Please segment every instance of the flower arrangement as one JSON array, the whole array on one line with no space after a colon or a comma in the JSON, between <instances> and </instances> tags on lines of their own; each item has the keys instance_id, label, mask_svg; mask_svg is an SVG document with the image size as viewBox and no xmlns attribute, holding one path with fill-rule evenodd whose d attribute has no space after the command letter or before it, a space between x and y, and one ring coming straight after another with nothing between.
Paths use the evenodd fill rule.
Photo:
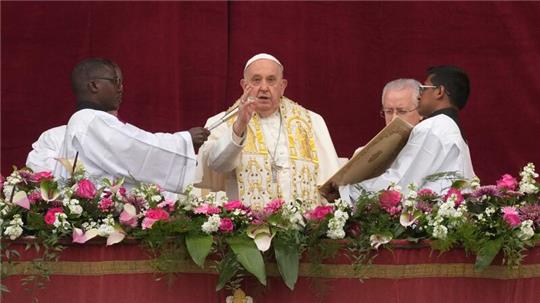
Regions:
<instances>
[{"instance_id":1,"label":"flower arrangement","mask_svg":"<svg viewBox=\"0 0 540 303\"><path fill-rule=\"evenodd\" d=\"M512 267L519 266L527 247L533 246L540 237L540 194L534 165L530 162L520 174L520 181L506 173L495 185L481 186L479 180L455 180L451 188L442 195L411 185L405 191L393 185L379 192L364 192L355 203L349 204L339 199L311 209L304 209L301 201L285 201L278 199L268 202L263 209L254 209L238 201L219 200L213 195L198 198L189 190L180 198L171 199L158 185L140 184L128 191L122 179L94 182L85 177L83 170L76 170L69 180L55 180L50 172L33 172L27 169L14 170L8 177L0 179L0 231L3 239L14 240L24 236L34 237L40 243L46 243L54 247L62 237L81 244L95 237L107 238L107 246L121 242L127 237L137 238L158 256L170 258L176 249L185 248L195 264L204 267L208 255L215 255L219 276L217 290L229 285L234 288L246 271L253 274L262 284L266 284L265 259L274 258L285 284L292 290L298 278L299 259L302 254L317 251L327 243L326 239L347 239L339 245L346 245L359 262L369 262L369 256L394 239L406 239L413 242L429 240L433 249L444 251L460 245L477 256L475 267L479 271L490 265L497 254L502 251L505 264ZM167 271L165 262L161 269Z\"/></svg>"}]
</instances>

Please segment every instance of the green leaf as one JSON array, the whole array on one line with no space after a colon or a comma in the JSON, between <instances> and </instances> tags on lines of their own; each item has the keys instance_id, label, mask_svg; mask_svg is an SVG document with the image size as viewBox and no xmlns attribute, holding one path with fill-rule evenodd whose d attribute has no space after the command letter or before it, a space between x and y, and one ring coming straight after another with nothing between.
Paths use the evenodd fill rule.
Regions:
<instances>
[{"instance_id":1,"label":"green leaf","mask_svg":"<svg viewBox=\"0 0 540 303\"><path fill-rule=\"evenodd\" d=\"M481 247L477 255L475 265L475 270L480 271L486 268L491 264L493 260L500 250L503 242L502 238L496 238L498 239L486 241Z\"/></svg>"},{"instance_id":2,"label":"green leaf","mask_svg":"<svg viewBox=\"0 0 540 303\"><path fill-rule=\"evenodd\" d=\"M209 253L210 253L213 242L213 238L211 235L195 233L188 233L185 239L187 249L191 257L196 264L200 267L204 267L205 260Z\"/></svg>"},{"instance_id":3,"label":"green leaf","mask_svg":"<svg viewBox=\"0 0 540 303\"><path fill-rule=\"evenodd\" d=\"M289 243L285 240L281 238L277 237L274 241L274 246L275 256L277 263L279 271L286 285L293 291L298 278L299 264L299 247L294 243Z\"/></svg>"},{"instance_id":4,"label":"green leaf","mask_svg":"<svg viewBox=\"0 0 540 303\"><path fill-rule=\"evenodd\" d=\"M216 291L221 290L231 278L235 276L239 270L240 265L238 263L233 253L229 253L225 255L217 267L219 273L218 282L216 286Z\"/></svg>"},{"instance_id":5,"label":"green leaf","mask_svg":"<svg viewBox=\"0 0 540 303\"><path fill-rule=\"evenodd\" d=\"M236 256L237 259L240 263L246 270L254 275L258 279L261 284L266 285L266 280L265 265L261 253L257 248L253 240L246 237L234 237L227 239L227 241L230 247Z\"/></svg>"}]
</instances>

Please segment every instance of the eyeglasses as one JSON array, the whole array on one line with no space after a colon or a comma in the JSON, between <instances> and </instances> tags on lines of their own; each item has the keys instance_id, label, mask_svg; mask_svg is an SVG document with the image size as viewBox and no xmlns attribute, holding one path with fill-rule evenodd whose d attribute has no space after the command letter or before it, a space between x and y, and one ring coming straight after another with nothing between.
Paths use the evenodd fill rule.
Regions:
<instances>
[{"instance_id":1,"label":"eyeglasses","mask_svg":"<svg viewBox=\"0 0 540 303\"><path fill-rule=\"evenodd\" d=\"M428 85L419 85L419 94L421 95L426 89L431 88L436 88L440 86Z\"/></svg>"},{"instance_id":2,"label":"eyeglasses","mask_svg":"<svg viewBox=\"0 0 540 303\"><path fill-rule=\"evenodd\" d=\"M407 110L399 108L393 109L385 109L383 108L380 112L380 116L383 118L394 115L394 113L398 115L398 116L402 116L406 115L406 114L417 110L417 107L414 108L410 110Z\"/></svg>"},{"instance_id":3,"label":"eyeglasses","mask_svg":"<svg viewBox=\"0 0 540 303\"><path fill-rule=\"evenodd\" d=\"M122 84L122 79L119 77L110 78L108 77L95 77L97 78L93 78L93 80L98 79L102 80L106 80L110 81L115 85L118 87L120 87Z\"/></svg>"}]
</instances>

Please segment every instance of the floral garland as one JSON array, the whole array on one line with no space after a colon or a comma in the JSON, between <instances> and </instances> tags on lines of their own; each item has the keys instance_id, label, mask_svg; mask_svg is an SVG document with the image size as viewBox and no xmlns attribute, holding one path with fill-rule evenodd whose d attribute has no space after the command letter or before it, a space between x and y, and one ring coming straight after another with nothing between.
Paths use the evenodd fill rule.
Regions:
<instances>
[{"instance_id":1,"label":"floral garland","mask_svg":"<svg viewBox=\"0 0 540 303\"><path fill-rule=\"evenodd\" d=\"M413 242L429 239L433 249L444 251L460 245L477 255L475 268L480 271L490 265L497 254L502 251L505 264L511 267L519 266L526 248L533 246L540 237L540 196L534 164L529 163L520 174L520 181L506 173L495 185L481 186L479 180L456 180L445 194L439 195L428 189L419 189L413 184L404 191L393 185L379 192L364 192L352 206L341 200L304 210L301 201L272 200L261 210L252 209L241 202L216 199L215 194L197 198L189 189L183 196L172 199L156 185L142 184L128 191L124 186L122 179L93 182L85 177L83 170L77 170L69 180L55 180L50 172L33 172L27 169L15 170L6 178L0 179L0 232L3 239L13 240L26 236L35 237L38 242L56 245L59 238L70 238L75 243L84 243L95 237L107 238L107 246L122 242L127 236L137 238L159 256L170 257L167 251L185 247L194 262L201 267L205 265L207 256L213 254L219 256L216 267L219 273L217 291L227 285L236 288L240 278L247 271L255 276L262 284L266 284L264 257L273 256L284 281L292 290L297 280L300 255L322 249L337 251L324 246L324 239L348 239L342 242L360 263L368 263L371 255L393 239L406 239ZM267 253L272 247L273 255Z\"/></svg>"}]
</instances>

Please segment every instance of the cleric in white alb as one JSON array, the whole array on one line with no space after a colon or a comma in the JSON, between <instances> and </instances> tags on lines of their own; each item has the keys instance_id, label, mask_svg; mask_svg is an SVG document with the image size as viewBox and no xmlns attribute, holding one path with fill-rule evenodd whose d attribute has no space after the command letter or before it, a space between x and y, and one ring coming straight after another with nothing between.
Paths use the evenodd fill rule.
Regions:
<instances>
[{"instance_id":1,"label":"cleric in white alb","mask_svg":"<svg viewBox=\"0 0 540 303\"><path fill-rule=\"evenodd\" d=\"M450 187L451 181L447 179L441 179L430 182L424 182L424 178L434 174L448 172L455 173L465 178L472 178L474 173L469 150L464 134L459 124L458 111L465 106L469 93L469 83L468 76L461 69L450 66L438 66L427 70L428 77L424 85L420 85L419 103L418 112L426 118L414 127L407 143L390 167L380 176L352 185L341 187L340 191L342 198L356 200L359 194L357 187L361 187L369 191L377 191L387 188L392 182L405 190L409 184L413 183L424 188L429 188L437 192L443 192Z\"/></svg>"},{"instance_id":2,"label":"cleric in white alb","mask_svg":"<svg viewBox=\"0 0 540 303\"><path fill-rule=\"evenodd\" d=\"M77 100L78 110L69 120L60 154L60 158L82 161L89 176L95 179L106 177L116 178L125 177L128 185L138 182L154 183L171 192L182 192L186 186L192 182L196 161L194 149L205 141L209 132L202 128L193 128L188 131L173 133L150 133L131 125L119 121L117 117L107 112L119 109L123 90L121 72L118 66L109 60L97 58L83 60L74 69L72 75L72 83ZM56 165L54 173L56 177L68 177L70 172L60 165Z\"/></svg>"}]
</instances>

